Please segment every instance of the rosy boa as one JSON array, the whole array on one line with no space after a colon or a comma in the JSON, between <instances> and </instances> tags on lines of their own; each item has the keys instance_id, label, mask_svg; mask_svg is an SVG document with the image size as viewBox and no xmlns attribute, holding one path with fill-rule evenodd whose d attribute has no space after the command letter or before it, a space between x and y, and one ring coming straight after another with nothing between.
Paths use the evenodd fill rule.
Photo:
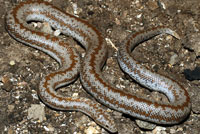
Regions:
<instances>
[{"instance_id":1,"label":"rosy boa","mask_svg":"<svg viewBox=\"0 0 200 134\"><path fill-rule=\"evenodd\" d=\"M145 97L141 97L125 92L108 82L104 77L102 73L102 68L107 59L108 52L107 47L101 34L96 28L92 26L85 21L66 13L46 2L45 1L30 1L22 2L11 9L6 16L6 27L10 35L18 41L42 51L46 53L56 60L60 65L60 69L45 76L40 83L38 95L43 102L49 106L61 110L78 110L88 115L97 123L111 132L116 132L117 130L114 120L108 112L98 103L87 98L75 97L63 97L54 90L64 85L69 84L76 80L80 71L80 77L83 87L99 102L110 108L121 112L140 119L159 124L176 124L181 122L189 115L191 107L189 95L185 88L173 80L162 75L155 73L144 67L134 59L131 55L132 50L140 43L157 35L165 33L173 36L179 38L178 34L170 29L169 28L161 27L154 28L146 31L142 31L131 35L125 39L124 44L119 47L118 54L118 61L121 69L142 85L150 89L164 93L169 99L170 103L158 102L149 99ZM69 45L64 41L58 37L43 33L32 28L26 23L29 21L37 21L48 22L53 28L61 30L63 34L72 36L82 44L86 50L86 53L82 63L80 63L80 57L76 50Z\"/></svg>"}]
</instances>

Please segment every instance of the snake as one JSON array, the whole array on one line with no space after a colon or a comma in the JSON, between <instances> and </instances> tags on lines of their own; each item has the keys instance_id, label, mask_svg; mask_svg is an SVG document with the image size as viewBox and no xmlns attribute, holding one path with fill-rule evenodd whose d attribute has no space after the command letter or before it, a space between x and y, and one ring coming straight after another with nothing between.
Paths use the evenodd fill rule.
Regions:
<instances>
[{"instance_id":1,"label":"snake","mask_svg":"<svg viewBox=\"0 0 200 134\"><path fill-rule=\"evenodd\" d=\"M154 72L144 66L131 56L132 51L141 43L154 37L161 34L168 34L178 39L180 39L179 35L168 27L160 26L130 34L119 47L117 54L117 60L123 72L127 73L130 77L143 86L151 90L160 92L166 95L169 101L170 102L155 101L143 96L140 96L136 94L131 94L117 87L105 78L102 72L108 58L108 54L109 52L105 41L101 33L97 29L86 21L63 11L49 3L39 0L28 0L15 5L6 15L6 28L10 36L19 42L39 50L47 54L57 61L60 67L59 69L48 74L41 80L38 88L37 93L42 102L50 107L59 110L73 110L82 112L89 116L98 124L109 131L113 133L118 131L113 118L109 112L105 108L105 106L112 109L142 120L158 124L171 125L180 123L187 118L190 113L191 109L190 97L186 89L182 85L168 77ZM73 37L76 40L84 47L86 52L82 60L79 54L74 47L58 36L42 32L30 26L28 22L32 21L47 22L55 29L59 29L62 34ZM73 96L68 97L61 95L57 92L59 88L72 83L79 77L83 88L96 99L94 100L82 97Z\"/></svg>"}]
</instances>

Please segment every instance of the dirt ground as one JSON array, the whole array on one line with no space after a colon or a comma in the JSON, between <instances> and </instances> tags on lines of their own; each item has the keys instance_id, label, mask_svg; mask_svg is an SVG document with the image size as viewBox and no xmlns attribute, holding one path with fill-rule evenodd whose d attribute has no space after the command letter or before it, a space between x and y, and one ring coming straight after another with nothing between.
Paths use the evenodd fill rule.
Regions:
<instances>
[{"instance_id":1,"label":"dirt ground","mask_svg":"<svg viewBox=\"0 0 200 134\"><path fill-rule=\"evenodd\" d=\"M130 0L52 0L51 3L63 10L79 17L87 21L98 29L103 35L106 40L110 50L110 57L108 60L103 72L110 81L119 87L132 93L149 97L156 100L167 100L163 94L149 91L134 82L121 71L116 60L116 46L117 48L129 33L151 28L157 26L163 25L175 30L181 36L180 40L175 39L168 35L158 36L140 45L134 50L133 55L138 61L156 72L166 75L175 80L184 86L190 94L192 106L191 114L185 121L180 124L171 126L157 126L149 130L143 129L136 123L134 118L128 116L112 110L109 111L114 117L118 130L118 134L168 134L166 133L175 134L198 134L200 130L200 80L188 81L184 75L186 69L194 70L196 67L200 67L200 7L199 0ZM43 105L38 98L36 93L40 81L45 75L54 70L58 69L58 64L46 54L32 48L25 46L11 38L5 29L5 15L14 5L23 0L0 0L0 14L1 18L0 25L0 76L1 80L0 87L0 134L38 134L45 133L55 134L59 133L72 134L86 134L99 133L108 134L109 132L99 126L90 118L81 112L69 111L57 111ZM67 96L75 95L88 97L94 100L89 94L84 91L78 79L75 83L63 88L59 90L60 93ZM80 53L84 53L83 49L77 47ZM72 45L77 43L70 38Z\"/></svg>"}]
</instances>

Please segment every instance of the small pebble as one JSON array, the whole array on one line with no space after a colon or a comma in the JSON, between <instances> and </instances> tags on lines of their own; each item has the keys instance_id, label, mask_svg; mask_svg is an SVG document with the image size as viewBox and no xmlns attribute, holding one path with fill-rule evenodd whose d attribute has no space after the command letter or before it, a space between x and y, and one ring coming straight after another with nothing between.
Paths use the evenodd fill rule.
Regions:
<instances>
[{"instance_id":1,"label":"small pebble","mask_svg":"<svg viewBox=\"0 0 200 134\"><path fill-rule=\"evenodd\" d=\"M13 60L8 63L12 66L15 65L15 61Z\"/></svg>"},{"instance_id":2,"label":"small pebble","mask_svg":"<svg viewBox=\"0 0 200 134\"><path fill-rule=\"evenodd\" d=\"M163 9L165 10L166 8L166 4L162 1L164 0L158 0L158 6Z\"/></svg>"},{"instance_id":3,"label":"small pebble","mask_svg":"<svg viewBox=\"0 0 200 134\"><path fill-rule=\"evenodd\" d=\"M8 105L8 111L11 112L14 110L15 106L13 105Z\"/></svg>"},{"instance_id":4,"label":"small pebble","mask_svg":"<svg viewBox=\"0 0 200 134\"><path fill-rule=\"evenodd\" d=\"M175 65L178 61L178 56L175 52L170 58L169 64L171 65Z\"/></svg>"},{"instance_id":5,"label":"small pebble","mask_svg":"<svg viewBox=\"0 0 200 134\"><path fill-rule=\"evenodd\" d=\"M41 28L41 31L48 34L52 34L53 32L53 31L49 23L47 22L43 22L45 23L41 23L43 24Z\"/></svg>"},{"instance_id":6,"label":"small pebble","mask_svg":"<svg viewBox=\"0 0 200 134\"><path fill-rule=\"evenodd\" d=\"M140 120L137 119L136 122L137 125L141 128L149 130L153 130L156 126L155 124L144 121Z\"/></svg>"},{"instance_id":7,"label":"small pebble","mask_svg":"<svg viewBox=\"0 0 200 134\"><path fill-rule=\"evenodd\" d=\"M147 2L148 7L152 10L154 10L158 8L159 7L157 2L155 0L151 0Z\"/></svg>"},{"instance_id":8,"label":"small pebble","mask_svg":"<svg viewBox=\"0 0 200 134\"><path fill-rule=\"evenodd\" d=\"M55 30L54 32L54 36L59 36L61 33L61 31L59 30Z\"/></svg>"},{"instance_id":9,"label":"small pebble","mask_svg":"<svg viewBox=\"0 0 200 134\"><path fill-rule=\"evenodd\" d=\"M153 134L167 134L165 130L167 129L164 127L157 126L153 131Z\"/></svg>"},{"instance_id":10,"label":"small pebble","mask_svg":"<svg viewBox=\"0 0 200 134\"><path fill-rule=\"evenodd\" d=\"M200 33L191 33L187 35L186 38L185 42L184 43L185 48L189 49L190 50L195 51L193 52L197 55L195 56L200 56Z\"/></svg>"},{"instance_id":11,"label":"small pebble","mask_svg":"<svg viewBox=\"0 0 200 134\"><path fill-rule=\"evenodd\" d=\"M86 133L84 134L98 134L99 132L99 131L95 129L96 128L90 126L87 130L86 128L84 132Z\"/></svg>"},{"instance_id":12,"label":"small pebble","mask_svg":"<svg viewBox=\"0 0 200 134\"><path fill-rule=\"evenodd\" d=\"M40 123L41 122L46 119L45 115L44 106L43 105L33 104L32 104L30 108L28 110L28 119L39 119Z\"/></svg>"},{"instance_id":13,"label":"small pebble","mask_svg":"<svg viewBox=\"0 0 200 134\"><path fill-rule=\"evenodd\" d=\"M53 128L51 124L50 124L46 127L45 125L44 128L45 130L49 132L53 132L54 130L54 126Z\"/></svg>"},{"instance_id":14,"label":"small pebble","mask_svg":"<svg viewBox=\"0 0 200 134\"><path fill-rule=\"evenodd\" d=\"M1 80L3 84L2 88L6 91L9 92L13 89L13 84L11 80L11 77L13 76L8 75L4 75L1 79Z\"/></svg>"}]
</instances>

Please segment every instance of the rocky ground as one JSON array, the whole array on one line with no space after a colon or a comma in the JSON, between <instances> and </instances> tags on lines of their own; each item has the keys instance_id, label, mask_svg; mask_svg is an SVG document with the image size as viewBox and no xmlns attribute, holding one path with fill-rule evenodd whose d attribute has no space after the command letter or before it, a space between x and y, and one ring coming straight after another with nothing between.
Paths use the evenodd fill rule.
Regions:
<instances>
[{"instance_id":1,"label":"rocky ground","mask_svg":"<svg viewBox=\"0 0 200 134\"><path fill-rule=\"evenodd\" d=\"M200 39L200 5L198 0L151 0L103 0L52 0L51 3L61 9L87 21L98 29L104 36L110 49L110 57L108 60L103 72L107 78L113 83L124 90L140 95L144 95L156 100L166 100L165 95L155 92L151 92L137 84L124 75L118 66L116 59L116 49L126 37L132 32L143 30L162 25L167 26L175 31L180 35L181 39L179 40L167 35L158 36L140 45L134 50L133 55L138 61L156 72L166 75L182 84L190 94L192 106L192 110L190 116L182 124L171 126L147 126L143 130L141 124L133 118L112 110L110 112L114 117L118 130L118 134L138 134L142 133L151 134L183 134L198 134L200 130L200 83L199 79L200 73ZM74 134L87 134L100 133L106 134L110 133L100 127L90 118L81 112L69 111L57 111L42 104L38 98L36 93L40 80L46 74L58 68L58 64L46 54L32 48L25 46L11 38L5 29L5 13L22 0L0 0L0 14L1 18L0 25L0 76L1 80L0 87L0 133L3 134L26 134L46 133L55 134L59 133ZM59 90L61 94L68 96L76 95L83 96L93 99L90 95L85 92L78 79L75 83ZM80 53L84 53L83 48L77 47ZM69 37L69 42L76 44L74 40Z\"/></svg>"}]
</instances>

